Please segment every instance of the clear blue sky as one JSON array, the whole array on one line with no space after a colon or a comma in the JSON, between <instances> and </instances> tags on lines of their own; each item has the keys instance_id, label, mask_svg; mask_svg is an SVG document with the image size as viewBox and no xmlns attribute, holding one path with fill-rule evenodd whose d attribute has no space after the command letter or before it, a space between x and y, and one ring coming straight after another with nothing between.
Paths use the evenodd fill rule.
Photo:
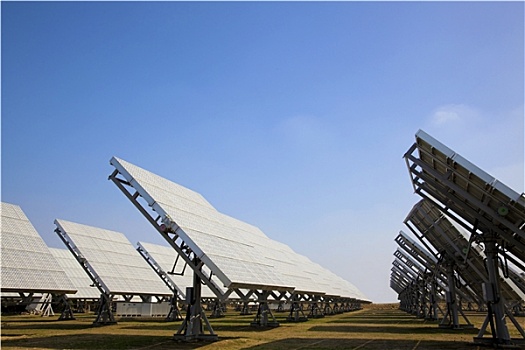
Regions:
<instances>
[{"instance_id":1,"label":"clear blue sky","mask_svg":"<svg viewBox=\"0 0 525 350\"><path fill-rule=\"evenodd\" d=\"M389 286L390 270L396 245L394 240L407 213L419 199L413 192L402 156L414 141L414 134L421 128L521 194L524 183L524 2L381 2L83 2L2 2L2 150L2 201L20 205L49 246L63 247L53 231L55 217L124 232L130 240L162 243L160 236L107 178L112 170L108 160L115 155L203 194L219 211L260 227L268 236L285 243L351 282L377 303L397 300Z\"/></svg>"}]
</instances>

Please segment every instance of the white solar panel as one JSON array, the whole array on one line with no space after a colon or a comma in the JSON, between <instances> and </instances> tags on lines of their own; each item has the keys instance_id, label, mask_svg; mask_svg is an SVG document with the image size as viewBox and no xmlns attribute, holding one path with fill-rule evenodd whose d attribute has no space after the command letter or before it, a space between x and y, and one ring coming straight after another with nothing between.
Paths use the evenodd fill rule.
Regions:
<instances>
[{"instance_id":1,"label":"white solar panel","mask_svg":"<svg viewBox=\"0 0 525 350\"><path fill-rule=\"evenodd\" d=\"M112 158L112 164L117 167L122 174L128 176L127 180L135 186L143 190L141 194L158 213L172 217L182 230L180 235L183 239L206 265L218 268L213 272L221 278L224 286L229 287L233 284L239 287L254 285L259 286L273 286L284 288L293 289L262 256L258 255L258 250L246 241L246 231L242 230L246 225L240 224L239 221L218 212L199 194L120 159Z\"/></svg>"},{"instance_id":2,"label":"white solar panel","mask_svg":"<svg viewBox=\"0 0 525 350\"><path fill-rule=\"evenodd\" d=\"M468 248L470 244L465 232L461 228L461 231L435 206L429 201L424 199L416 204L408 216L406 222L418 230L410 229L415 233L420 233L416 236L421 240L425 239L437 249L442 255L446 254L451 259L455 259L457 264L455 268L458 272L471 288L477 292L479 296L483 296L482 285L484 282L488 281L489 277L485 269L485 255L480 248L474 245ZM513 284L509 285L510 280L501 278L499 286L500 293L509 301L518 301L522 300L522 294L518 287Z\"/></svg>"},{"instance_id":3,"label":"white solar panel","mask_svg":"<svg viewBox=\"0 0 525 350\"><path fill-rule=\"evenodd\" d=\"M138 253L123 233L56 219L55 223L60 231L64 233L69 242L75 246L109 290L109 294L127 294L146 295L169 296L171 292Z\"/></svg>"},{"instance_id":4,"label":"white solar panel","mask_svg":"<svg viewBox=\"0 0 525 350\"><path fill-rule=\"evenodd\" d=\"M75 293L76 289L54 257L44 242L19 206L2 202L1 223L1 271L2 291L25 292L42 292Z\"/></svg>"},{"instance_id":5,"label":"white solar panel","mask_svg":"<svg viewBox=\"0 0 525 350\"><path fill-rule=\"evenodd\" d=\"M286 245L270 239L258 228L219 212L199 194L118 158L112 158L110 162L126 180L162 218L168 218L177 225L177 233L199 257L221 280L226 288L249 288L255 286L280 287L307 293L324 294L326 290L332 288L337 295L368 301L355 286L315 264L307 258L296 253Z\"/></svg>"},{"instance_id":6,"label":"white solar panel","mask_svg":"<svg viewBox=\"0 0 525 350\"><path fill-rule=\"evenodd\" d=\"M90 277L86 274L85 270L81 267L71 252L66 249L52 248L48 248L59 264L64 270L69 279L71 280L77 292L76 294L69 294L66 296L70 299L98 299L100 296L100 292L96 287L92 286L93 283Z\"/></svg>"},{"instance_id":7,"label":"white solar panel","mask_svg":"<svg viewBox=\"0 0 525 350\"><path fill-rule=\"evenodd\" d=\"M449 215L451 211L460 216L472 226L477 226L479 230L486 233L495 230L506 242L505 249L520 259L521 263L525 262L525 202L525 196L519 194L473 164L420 129L416 134L416 142L405 155L406 162L412 177L415 192L436 202L442 203L442 208ZM419 158L414 155L416 149L418 150Z\"/></svg>"}]
</instances>

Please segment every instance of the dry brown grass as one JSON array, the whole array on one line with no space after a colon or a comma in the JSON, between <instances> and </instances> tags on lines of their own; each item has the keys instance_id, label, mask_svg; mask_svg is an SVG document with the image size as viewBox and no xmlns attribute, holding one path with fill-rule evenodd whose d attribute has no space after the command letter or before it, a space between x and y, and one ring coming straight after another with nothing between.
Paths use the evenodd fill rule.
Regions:
<instances>
[{"instance_id":1,"label":"dry brown grass","mask_svg":"<svg viewBox=\"0 0 525 350\"><path fill-rule=\"evenodd\" d=\"M390 350L401 349L413 350L436 349L466 349L475 350L479 347L470 344L478 330L445 330L437 328L437 323L422 320L398 310L395 304L374 304L366 306L363 310L311 320L300 323L288 323L282 322L280 327L268 329L253 328L248 325L254 316L241 316L231 311L223 318L210 320L215 331L219 336L219 341L212 343L201 342L193 343L181 343L172 340L172 336L181 322L167 322L157 319L120 320L116 325L97 327L91 325L94 319L92 314L77 315L77 320L60 322L53 319L34 316L2 316L2 349L142 349L146 350L175 349L223 349L227 350L242 349L260 350L271 349L366 349L373 350L386 349ZM468 313L470 320L479 328L484 318L484 314ZM514 337L518 336L517 331L509 323L509 328ZM284 321L285 314L277 314L279 321ZM525 324L525 317L518 320Z\"/></svg>"}]
</instances>

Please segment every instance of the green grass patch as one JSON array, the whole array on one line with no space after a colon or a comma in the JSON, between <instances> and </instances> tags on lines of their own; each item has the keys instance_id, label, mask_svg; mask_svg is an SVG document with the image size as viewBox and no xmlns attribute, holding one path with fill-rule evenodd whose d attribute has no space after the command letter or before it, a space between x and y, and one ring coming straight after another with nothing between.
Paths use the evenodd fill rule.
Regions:
<instances>
[{"instance_id":1,"label":"green grass patch","mask_svg":"<svg viewBox=\"0 0 525 350\"><path fill-rule=\"evenodd\" d=\"M168 322L158 318L119 319L116 325L97 327L92 326L95 316L91 314L76 315L76 320L66 321L58 321L54 318L45 318L30 315L16 316L3 316L1 332L2 348L7 350L32 349L132 349L140 350L189 349L222 349L226 350L249 349L257 350L272 349L348 349L389 350L402 349L413 350L436 349L465 349L476 350L477 347L469 344L477 333L477 329L466 329L460 330L440 329L437 322L428 322L391 307L380 309L371 307L359 311L325 317L297 323L285 322L287 313L276 314L277 320L282 323L280 327L274 328L251 327L250 323L254 316L240 316L237 312L229 311L224 318L210 319L212 326L219 337L219 341L210 343L202 341L189 343L173 341L173 335L178 329L182 321ZM479 328L485 317L483 313L469 312L468 317L473 324ZM510 322L507 322L510 332L515 338L519 335ZM517 320L525 325L525 318L521 317Z\"/></svg>"}]
</instances>

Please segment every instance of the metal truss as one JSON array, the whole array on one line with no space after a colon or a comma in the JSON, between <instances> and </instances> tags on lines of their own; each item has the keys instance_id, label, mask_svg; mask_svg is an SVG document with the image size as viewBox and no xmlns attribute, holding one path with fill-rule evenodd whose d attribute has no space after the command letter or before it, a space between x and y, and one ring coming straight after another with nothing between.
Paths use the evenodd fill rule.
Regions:
<instances>
[{"instance_id":1,"label":"metal truss","mask_svg":"<svg viewBox=\"0 0 525 350\"><path fill-rule=\"evenodd\" d=\"M524 222L525 215L516 201L501 194L497 188L491 184L483 182L481 178L477 179L475 171L471 172L467 166L462 172L462 165L445 155L441 156L434 146L422 147L417 141L407 152L404 156L415 192L432 203L444 213L471 233L471 237L483 243L485 247L485 265L487 272L488 280L481 285L484 298L488 310L487 317L478 334L473 341L477 343L488 343L496 346L515 344L515 340L511 339L505 320L507 316L514 324L525 340L525 332L506 308L504 299L501 294L499 256L501 254L522 268L525 260L525 227ZM485 330L490 323L492 338L484 338ZM419 149L419 158L413 154ZM520 261L513 259L512 255L519 257Z\"/></svg>"},{"instance_id":2,"label":"metal truss","mask_svg":"<svg viewBox=\"0 0 525 350\"><path fill-rule=\"evenodd\" d=\"M182 292L180 288L169 278L167 274L153 258L139 243L137 249L139 253L146 261L152 268L155 272L172 292L173 294L170 300L170 309L166 318L167 322L168 321L182 320L182 316L179 309L177 304L179 296Z\"/></svg>"},{"instance_id":3,"label":"metal truss","mask_svg":"<svg viewBox=\"0 0 525 350\"><path fill-rule=\"evenodd\" d=\"M194 272L212 291L221 300L226 300L232 291L231 288L224 293L219 286L221 284L213 273L211 268L206 266L204 262L199 259L195 259L197 256L190 247L181 237L178 232L180 229L176 223L167 215L162 216L154 211L147 203L143 203L141 194L127 181L121 177L117 169L108 177L122 192L144 216L170 245L184 261L187 265L191 267Z\"/></svg>"},{"instance_id":4,"label":"metal truss","mask_svg":"<svg viewBox=\"0 0 525 350\"><path fill-rule=\"evenodd\" d=\"M99 306L97 312L97 318L92 324L96 326L114 324L116 323L114 316L112 313L110 304L113 296L110 293L109 289L96 272L91 265L74 244L72 244L71 240L66 232L62 231L58 225L55 232L70 251L93 282L93 285L98 288L101 293L99 301Z\"/></svg>"}]
</instances>

